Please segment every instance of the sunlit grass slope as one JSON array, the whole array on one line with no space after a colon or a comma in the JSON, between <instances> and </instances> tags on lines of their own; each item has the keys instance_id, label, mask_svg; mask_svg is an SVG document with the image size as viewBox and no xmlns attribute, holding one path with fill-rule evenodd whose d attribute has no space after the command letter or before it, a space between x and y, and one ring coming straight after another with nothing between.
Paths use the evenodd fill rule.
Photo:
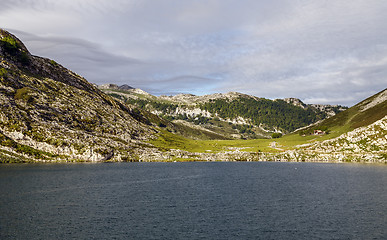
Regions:
<instances>
[{"instance_id":1,"label":"sunlit grass slope","mask_svg":"<svg viewBox=\"0 0 387 240\"><path fill-rule=\"evenodd\" d=\"M158 139L150 141L151 144L163 150L175 149L179 149L191 152L221 152L238 149L241 151L255 152L259 151L266 152L276 152L295 148L299 145L305 144L314 141L326 140L330 136L309 136L303 137L296 134L288 135L278 139L265 139L243 140L244 139L236 140L196 140L188 139L183 137L163 130L160 134Z\"/></svg>"}]
</instances>

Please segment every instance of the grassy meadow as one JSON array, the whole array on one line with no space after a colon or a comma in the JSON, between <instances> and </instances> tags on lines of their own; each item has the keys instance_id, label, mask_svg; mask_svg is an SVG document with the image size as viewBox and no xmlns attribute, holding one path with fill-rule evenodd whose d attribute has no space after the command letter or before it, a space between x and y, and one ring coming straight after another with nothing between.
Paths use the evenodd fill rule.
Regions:
<instances>
[{"instance_id":1,"label":"grassy meadow","mask_svg":"<svg viewBox=\"0 0 387 240\"><path fill-rule=\"evenodd\" d=\"M150 141L150 143L162 150L166 151L170 149L179 149L191 152L219 152L230 151L238 149L241 151L254 152L276 152L293 149L300 145L310 143L316 141L320 141L336 137L345 132L345 128L337 128L332 130L330 134L319 136L311 135L305 136L301 136L298 134L292 134L286 135L280 138L272 139L258 139L246 140L242 139L230 140L192 140L163 130L157 139Z\"/></svg>"}]
</instances>

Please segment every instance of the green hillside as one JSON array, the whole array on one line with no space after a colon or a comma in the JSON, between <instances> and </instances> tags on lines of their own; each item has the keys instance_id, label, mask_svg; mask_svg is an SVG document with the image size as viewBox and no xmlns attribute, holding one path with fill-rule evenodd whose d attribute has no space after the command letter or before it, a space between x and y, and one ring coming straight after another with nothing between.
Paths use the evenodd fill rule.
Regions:
<instances>
[{"instance_id":1,"label":"green hillside","mask_svg":"<svg viewBox=\"0 0 387 240\"><path fill-rule=\"evenodd\" d=\"M275 135L280 136L278 132L283 134L291 132L301 127L307 126L321 120L333 115L346 109L346 107L325 105L309 105L302 103L299 99L271 100L238 93L217 94L198 96L187 94L182 94L174 96L164 96L156 97L137 89L122 90L117 85L111 84L106 84L101 88L104 92L129 104L136 106L141 109L151 112L169 121L181 124L198 126L202 129L206 129L224 138L239 139L249 139L270 138Z\"/></svg>"},{"instance_id":2,"label":"green hillside","mask_svg":"<svg viewBox=\"0 0 387 240\"><path fill-rule=\"evenodd\" d=\"M285 130L287 132L291 132L298 128L314 123L327 117L327 115L323 112L315 110L311 108L304 108L290 104L282 100L272 100L261 98L257 99L253 98L239 97L233 100L225 99L215 99L199 105L200 108L220 117L226 119L234 119L240 116L245 119L249 119L253 125L263 124Z\"/></svg>"},{"instance_id":3,"label":"green hillside","mask_svg":"<svg viewBox=\"0 0 387 240\"><path fill-rule=\"evenodd\" d=\"M355 129L355 128L367 126L382 118L387 115L387 89L386 89L370 97L350 108L345 111L341 112L334 116L325 120L314 126L299 131L300 134L309 134L313 132L313 130L319 129L328 130L332 134L331 137L337 136L341 134Z\"/></svg>"}]
</instances>

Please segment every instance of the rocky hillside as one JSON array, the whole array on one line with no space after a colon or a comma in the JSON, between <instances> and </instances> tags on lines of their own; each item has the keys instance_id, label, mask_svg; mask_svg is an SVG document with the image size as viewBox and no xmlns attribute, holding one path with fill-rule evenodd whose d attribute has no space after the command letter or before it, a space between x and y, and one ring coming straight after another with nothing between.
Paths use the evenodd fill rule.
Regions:
<instances>
[{"instance_id":1,"label":"rocky hillside","mask_svg":"<svg viewBox=\"0 0 387 240\"><path fill-rule=\"evenodd\" d=\"M268 155L268 160L291 161L326 161L349 162L374 162L387 163L387 88L350 108L349 109L323 121L315 125L300 131L300 133L311 132L314 130L323 128L332 132L326 136L318 136L308 143L300 145L295 149L277 154ZM317 140L321 137L327 137L331 139L321 141Z\"/></svg>"},{"instance_id":2,"label":"rocky hillside","mask_svg":"<svg viewBox=\"0 0 387 240\"><path fill-rule=\"evenodd\" d=\"M364 127L369 125L381 119L387 115L387 89L384 90L368 98L345 111L341 112L334 116L307 128L303 129L298 132L301 134L307 134L312 132L317 129L328 129L332 133L338 135L346 132L351 131L359 127Z\"/></svg>"},{"instance_id":3,"label":"rocky hillside","mask_svg":"<svg viewBox=\"0 0 387 240\"><path fill-rule=\"evenodd\" d=\"M264 138L271 137L272 133L278 132L283 133L288 133L298 128L303 127L332 116L346 109L346 107L338 106L304 104L301 100L294 98L271 100L234 92L197 96L190 94L180 94L173 96L163 96L157 97L138 89L131 88L125 90L121 87L113 84L107 84L99 86L105 93L158 115L170 121L178 122L182 124L199 126L222 135L228 138Z\"/></svg>"},{"instance_id":4,"label":"rocky hillside","mask_svg":"<svg viewBox=\"0 0 387 240\"><path fill-rule=\"evenodd\" d=\"M150 145L143 142L154 137L157 131L152 127L150 122L138 111L105 94L83 78L52 60L31 55L22 42L14 36L6 31L0 29L0 158L1 162L34 161L96 161L107 160L128 161L137 160L142 153L154 148Z\"/></svg>"},{"instance_id":5,"label":"rocky hillside","mask_svg":"<svg viewBox=\"0 0 387 240\"><path fill-rule=\"evenodd\" d=\"M314 161L337 162L360 162L387 163L387 117L385 112L385 116L381 119L367 126L359 127L351 131L345 133L335 138L327 140L314 142L301 145L296 149L274 154L266 154L265 160L280 161Z\"/></svg>"},{"instance_id":6,"label":"rocky hillside","mask_svg":"<svg viewBox=\"0 0 387 240\"><path fill-rule=\"evenodd\" d=\"M336 138L328 140L318 143L312 144L308 148L308 150L313 150L322 153L342 152L343 153L364 153L385 154L387 151L387 115L381 119L367 126L363 127L356 128L355 130L348 132Z\"/></svg>"}]
</instances>

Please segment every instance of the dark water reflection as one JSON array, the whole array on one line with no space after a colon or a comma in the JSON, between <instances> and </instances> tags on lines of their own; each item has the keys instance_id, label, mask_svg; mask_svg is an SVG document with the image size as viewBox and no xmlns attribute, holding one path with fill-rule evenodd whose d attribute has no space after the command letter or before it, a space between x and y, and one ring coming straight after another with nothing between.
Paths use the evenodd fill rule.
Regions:
<instances>
[{"instance_id":1,"label":"dark water reflection","mask_svg":"<svg viewBox=\"0 0 387 240\"><path fill-rule=\"evenodd\" d=\"M126 163L104 164L55 164L33 165L0 165L0 239L387 239L387 165L291 163Z\"/></svg>"}]
</instances>

